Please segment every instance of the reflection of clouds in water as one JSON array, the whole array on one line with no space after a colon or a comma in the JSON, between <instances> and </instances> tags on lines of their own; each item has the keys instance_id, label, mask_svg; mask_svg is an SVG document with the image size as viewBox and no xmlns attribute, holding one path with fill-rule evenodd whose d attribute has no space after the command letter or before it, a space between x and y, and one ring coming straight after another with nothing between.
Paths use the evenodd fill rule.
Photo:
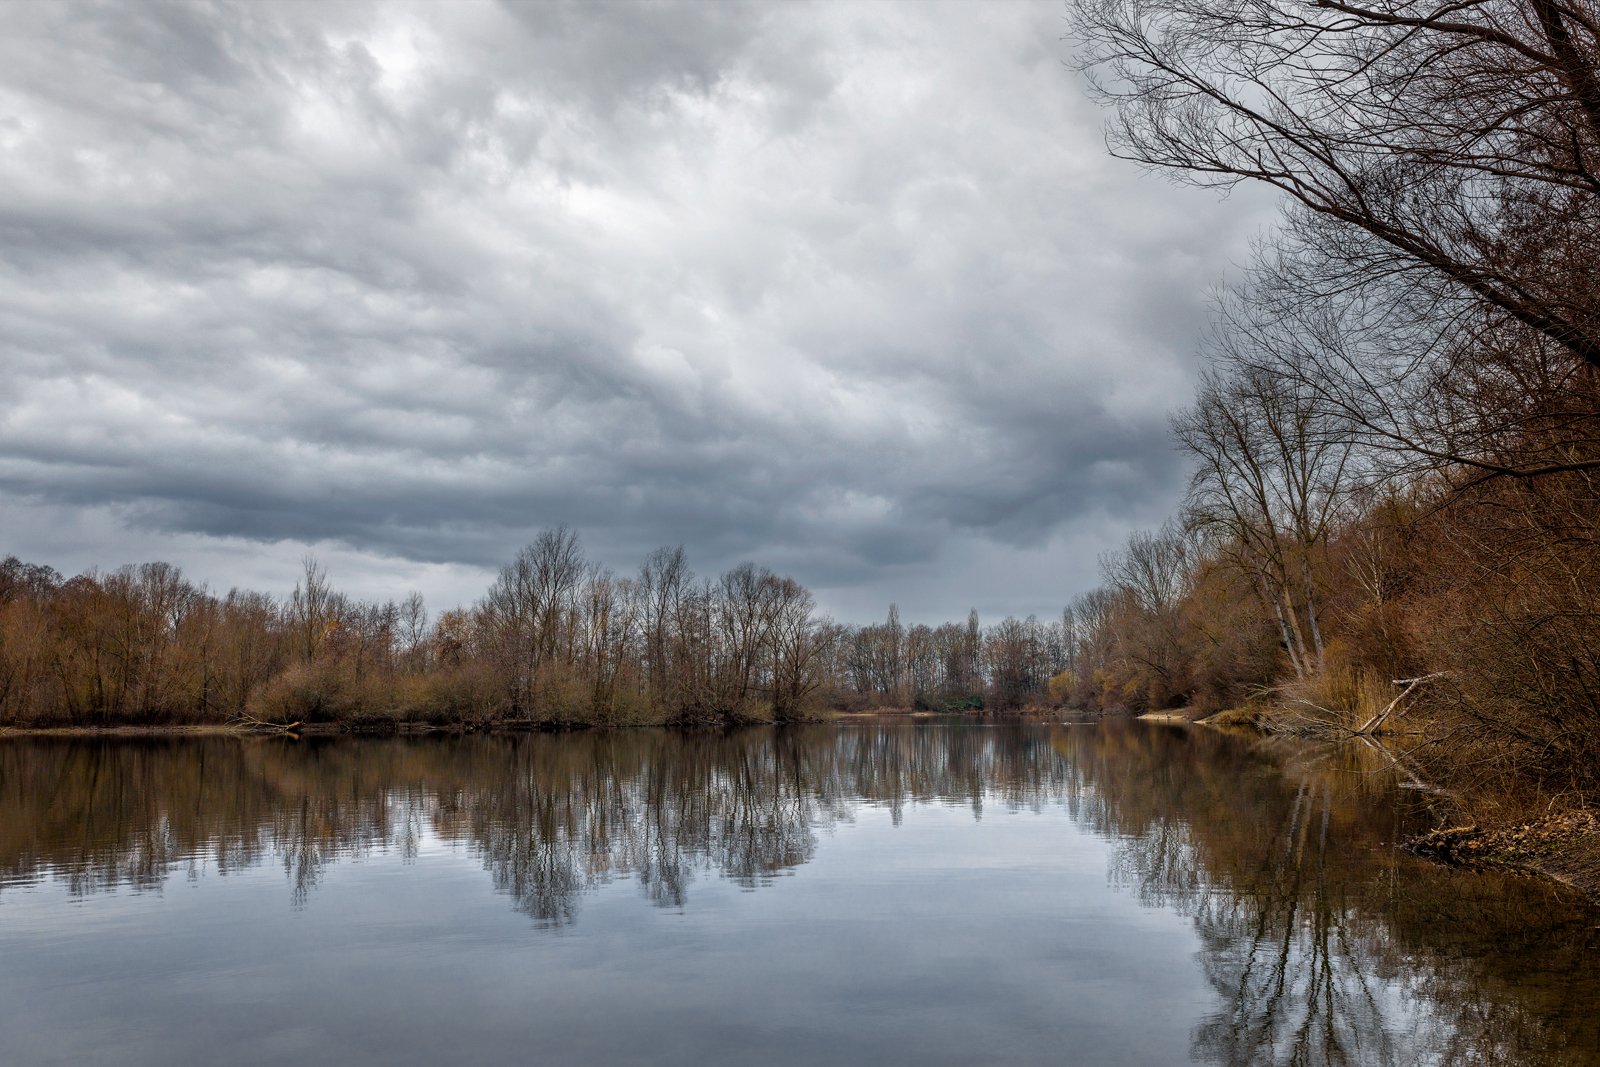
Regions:
<instances>
[{"instance_id":1,"label":"reflection of clouds in water","mask_svg":"<svg viewBox=\"0 0 1600 1067\"><path fill-rule=\"evenodd\" d=\"M410 863L443 849L473 857L516 908L544 927L575 922L585 893L626 876L654 906L682 907L696 878L714 875L754 889L811 861L824 834L865 804L884 807L896 825L909 804L1035 809L1059 802L1078 825L1112 840L1111 881L1150 907L1171 908L1191 919L1200 940L1199 962L1220 1003L1193 1031L1195 1057L1222 1064L1590 1063L1595 1052L1595 982L1582 967L1597 947L1593 916L1568 894L1534 880L1456 874L1427 867L1394 850L1408 805L1352 749L1281 750L1216 734L1105 723L1097 728L815 727L700 732L600 731L572 735L338 742L220 739L128 744L0 742L0 871L8 884L57 878L81 894L121 885L154 889L174 870L283 864L296 903L309 903L321 872L341 858L387 851Z\"/></svg>"}]
</instances>

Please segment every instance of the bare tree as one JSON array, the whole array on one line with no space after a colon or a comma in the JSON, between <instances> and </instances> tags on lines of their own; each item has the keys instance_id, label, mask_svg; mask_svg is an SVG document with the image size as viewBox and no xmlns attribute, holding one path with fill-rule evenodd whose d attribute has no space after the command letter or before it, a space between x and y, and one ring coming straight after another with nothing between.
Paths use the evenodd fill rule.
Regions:
<instances>
[{"instance_id":1,"label":"bare tree","mask_svg":"<svg viewBox=\"0 0 1600 1067\"><path fill-rule=\"evenodd\" d=\"M772 629L779 606L771 571L745 562L723 575L718 586L719 617L723 651L727 706L731 710L743 712L760 680L759 673L768 652Z\"/></svg>"},{"instance_id":2,"label":"bare tree","mask_svg":"<svg viewBox=\"0 0 1600 1067\"><path fill-rule=\"evenodd\" d=\"M1339 263L1347 279L1411 275L1431 283L1434 293L1456 292L1600 368L1600 262L1595 244L1600 151L1600 23L1590 0L1468 0L1456 4L1406 0L1076 0L1075 23L1093 90L1117 110L1108 132L1113 152L1200 184L1227 186L1250 179L1282 190L1292 208L1299 239Z\"/></svg>"},{"instance_id":3,"label":"bare tree","mask_svg":"<svg viewBox=\"0 0 1600 1067\"><path fill-rule=\"evenodd\" d=\"M338 610L342 597L333 591L328 582L326 571L309 553L302 559L303 581L296 585L289 602L289 615L297 633L299 652L304 660L315 661L325 641L337 624Z\"/></svg>"},{"instance_id":4,"label":"bare tree","mask_svg":"<svg viewBox=\"0 0 1600 1067\"><path fill-rule=\"evenodd\" d=\"M680 545L656 549L642 565L639 580L644 603L645 653L650 691L656 700L663 700L673 685L673 664L675 623L682 615L685 597L694 584L694 573L689 569L684 547Z\"/></svg>"},{"instance_id":5,"label":"bare tree","mask_svg":"<svg viewBox=\"0 0 1600 1067\"><path fill-rule=\"evenodd\" d=\"M413 590L399 606L397 616L397 633L400 654L408 670L417 672L427 668L426 655L430 633L428 612L423 594Z\"/></svg>"},{"instance_id":6,"label":"bare tree","mask_svg":"<svg viewBox=\"0 0 1600 1067\"><path fill-rule=\"evenodd\" d=\"M538 706L541 682L549 681L559 658L570 659L576 642L572 624L576 611L576 599L585 566L576 532L564 526L543 530L502 570L486 596L484 606L495 622L503 649L514 705L527 710Z\"/></svg>"},{"instance_id":7,"label":"bare tree","mask_svg":"<svg viewBox=\"0 0 1600 1067\"><path fill-rule=\"evenodd\" d=\"M1181 691L1182 660L1180 607L1196 574L1188 540L1180 525L1169 521L1157 532L1140 531L1131 535L1125 548L1100 558L1101 574L1113 592L1110 599L1097 605L1110 613L1108 630L1115 640L1117 654L1141 667L1143 698L1156 707Z\"/></svg>"},{"instance_id":8,"label":"bare tree","mask_svg":"<svg viewBox=\"0 0 1600 1067\"><path fill-rule=\"evenodd\" d=\"M774 717L781 721L799 717L806 698L822 685L821 668L828 654L833 631L827 623L813 618L814 601L810 593L791 578L769 578L770 595L773 606L770 634L770 689Z\"/></svg>"},{"instance_id":9,"label":"bare tree","mask_svg":"<svg viewBox=\"0 0 1600 1067\"><path fill-rule=\"evenodd\" d=\"M1324 655L1318 593L1327 541L1348 498L1354 440L1347 420L1328 413L1293 379L1237 357L1203 376L1196 402L1172 420L1174 437L1196 462L1187 498L1189 524L1218 530L1217 544L1276 614L1291 661L1298 676L1322 667Z\"/></svg>"}]
</instances>

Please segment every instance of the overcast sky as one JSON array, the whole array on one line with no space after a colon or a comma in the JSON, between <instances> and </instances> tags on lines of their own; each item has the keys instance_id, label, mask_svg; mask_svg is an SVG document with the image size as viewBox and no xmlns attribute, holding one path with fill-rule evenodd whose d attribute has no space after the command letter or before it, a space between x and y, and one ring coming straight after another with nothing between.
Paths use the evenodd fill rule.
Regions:
<instances>
[{"instance_id":1,"label":"overcast sky","mask_svg":"<svg viewBox=\"0 0 1600 1067\"><path fill-rule=\"evenodd\" d=\"M703 575L748 558L801 579L837 618L866 622L896 600L908 620L1055 612L1095 579L1095 556L1173 506L1184 474L1164 432L1167 413L1188 398L1208 294L1272 218L1270 200L1176 188L1104 153L1100 111L1081 92L1061 3L743 4L11 4L0 14L0 549L65 571L166 558L212 586L288 590L308 549L326 562L336 586L369 597L424 590L435 609L478 597L496 568L542 525L571 524L592 556L630 573L652 546L683 542Z\"/></svg>"}]
</instances>

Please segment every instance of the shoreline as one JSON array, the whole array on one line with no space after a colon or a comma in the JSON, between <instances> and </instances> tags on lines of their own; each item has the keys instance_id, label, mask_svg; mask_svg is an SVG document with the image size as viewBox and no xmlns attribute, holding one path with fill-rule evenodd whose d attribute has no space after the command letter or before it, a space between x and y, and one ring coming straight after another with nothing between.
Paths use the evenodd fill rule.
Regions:
<instances>
[{"instance_id":1,"label":"shoreline","mask_svg":"<svg viewBox=\"0 0 1600 1067\"><path fill-rule=\"evenodd\" d=\"M0 726L0 737L118 738L222 736L277 736L366 737L482 734L487 733L554 733L584 730L641 729L678 729L802 725L844 722L914 720L952 716L951 712L848 712L779 721L727 719L686 722L615 722L528 720L499 720L484 722L433 723L422 721L361 722L357 721L280 724L265 723L131 724L92 726Z\"/></svg>"},{"instance_id":2,"label":"shoreline","mask_svg":"<svg viewBox=\"0 0 1600 1067\"><path fill-rule=\"evenodd\" d=\"M1024 710L999 712L953 712L916 709L885 708L861 710L842 710L788 720L740 719L735 718L680 722L502 719L478 722L466 721L439 723L403 720L352 720L279 724L258 721L231 723L164 723L36 726L0 725L0 737L47 737L84 738L190 736L340 736L359 737L436 734L559 732L595 729L631 729L775 726L854 722L919 722L931 720L968 720L1055 721L1039 713Z\"/></svg>"},{"instance_id":3,"label":"shoreline","mask_svg":"<svg viewBox=\"0 0 1600 1067\"><path fill-rule=\"evenodd\" d=\"M218 736L361 737L422 736L433 734L458 735L501 732L508 733L563 732L596 729L646 729L805 724L835 721L831 719L798 719L781 723L722 720L691 723L634 723L558 722L527 720L506 720L483 723L455 723L439 724L423 722L359 723L346 722L278 724L153 724L108 726L0 727L0 737L49 737L79 739Z\"/></svg>"},{"instance_id":4,"label":"shoreline","mask_svg":"<svg viewBox=\"0 0 1600 1067\"><path fill-rule=\"evenodd\" d=\"M1441 865L1465 869L1508 869L1526 871L1569 886L1600 904L1600 809L1578 809L1518 825L1480 827L1476 824L1441 828L1411 836L1399 845L1405 851Z\"/></svg>"}]
</instances>

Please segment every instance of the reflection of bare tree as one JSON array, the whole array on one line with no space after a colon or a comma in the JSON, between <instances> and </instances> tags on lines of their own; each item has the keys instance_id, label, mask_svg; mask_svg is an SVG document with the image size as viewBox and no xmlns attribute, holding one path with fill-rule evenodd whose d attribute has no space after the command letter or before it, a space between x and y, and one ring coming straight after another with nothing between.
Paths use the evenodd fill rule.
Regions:
<instances>
[{"instance_id":1,"label":"reflection of bare tree","mask_svg":"<svg viewBox=\"0 0 1600 1067\"><path fill-rule=\"evenodd\" d=\"M1436 872L1393 850L1406 816L1434 799L1416 790L1396 791L1392 759L1360 746L1270 744L1211 733L1107 723L1095 728L830 726L682 733L651 731L318 743L226 738L117 743L0 740L0 883L58 877L80 893L117 885L158 887L171 872L207 863L223 871L280 861L298 902L339 858L385 848L413 858L428 839L454 843L480 857L496 888L541 925L572 922L586 889L627 876L655 905L681 907L697 874L714 873L753 888L810 860L820 831L868 803L899 813L910 803L1038 805L1060 802L1080 824L1113 840L1112 876L1152 906L1171 906L1192 917L1201 940L1201 964L1221 1004L1194 1032L1196 1057L1225 1065L1443 1063L1577 1064L1600 1061L1596 980L1529 974L1535 963L1585 975L1597 948L1594 917L1542 882Z\"/></svg>"},{"instance_id":2,"label":"reflection of bare tree","mask_svg":"<svg viewBox=\"0 0 1600 1067\"><path fill-rule=\"evenodd\" d=\"M1288 775L1265 777L1251 762L1268 754L1255 744L1236 747L1219 776L1218 758L1195 750L1212 742L1187 739L1175 746L1151 732L1145 752L1106 736L1074 735L1083 748L1073 763L1086 770L1085 786L1100 793L1105 830L1121 835L1112 874L1148 902L1170 904L1193 917L1201 942L1201 965L1223 1005L1194 1031L1195 1058L1226 1065L1573 1064L1598 1062L1593 978L1561 983L1559 1003L1540 1002L1526 986L1502 977L1517 955L1484 955L1516 929L1539 940L1523 960L1566 941L1579 954L1596 946L1591 915L1574 896L1535 880L1447 874L1419 867L1382 843L1399 838L1400 800L1373 773L1394 761L1355 746L1323 746L1269 754ZM1103 750L1121 744L1122 760L1106 761Z\"/></svg>"},{"instance_id":3,"label":"reflection of bare tree","mask_svg":"<svg viewBox=\"0 0 1600 1067\"><path fill-rule=\"evenodd\" d=\"M584 889L620 876L635 877L654 903L680 906L697 869L710 870L750 887L807 861L816 848L816 832L863 802L883 803L897 814L907 802L965 802L980 814L985 798L1030 805L1063 793L1069 776L1041 730L795 727L782 729L685 733L645 731L549 736L335 742L218 738L130 743L9 742L0 746L0 867L12 878L63 876L81 893L113 885L157 887L174 867L207 860L224 872L274 857L283 864L298 901L315 885L323 867L343 856L388 847L412 857L429 833L481 854L496 886L542 922L569 920Z\"/></svg>"},{"instance_id":4,"label":"reflection of bare tree","mask_svg":"<svg viewBox=\"0 0 1600 1067\"><path fill-rule=\"evenodd\" d=\"M390 807L382 795L347 798L317 794L303 794L293 802L274 809L266 832L265 847L279 858L290 881L295 903L303 903L310 889L314 888L323 867L341 857L363 854L394 841L404 849L403 837L392 824Z\"/></svg>"},{"instance_id":5,"label":"reflection of bare tree","mask_svg":"<svg viewBox=\"0 0 1600 1067\"><path fill-rule=\"evenodd\" d=\"M1203 961L1208 978L1223 997L1226 1008L1197 1028L1195 1050L1211 1061L1227 1064L1388 1064L1397 1062L1396 1034L1407 1030L1402 1005L1383 980L1372 946L1354 935L1351 921L1360 922L1341 898L1336 878L1329 878L1328 829L1333 799L1324 781L1303 780L1284 826L1268 827L1260 867L1240 874L1237 885L1249 887L1246 893L1207 893L1194 916L1207 948Z\"/></svg>"}]
</instances>

